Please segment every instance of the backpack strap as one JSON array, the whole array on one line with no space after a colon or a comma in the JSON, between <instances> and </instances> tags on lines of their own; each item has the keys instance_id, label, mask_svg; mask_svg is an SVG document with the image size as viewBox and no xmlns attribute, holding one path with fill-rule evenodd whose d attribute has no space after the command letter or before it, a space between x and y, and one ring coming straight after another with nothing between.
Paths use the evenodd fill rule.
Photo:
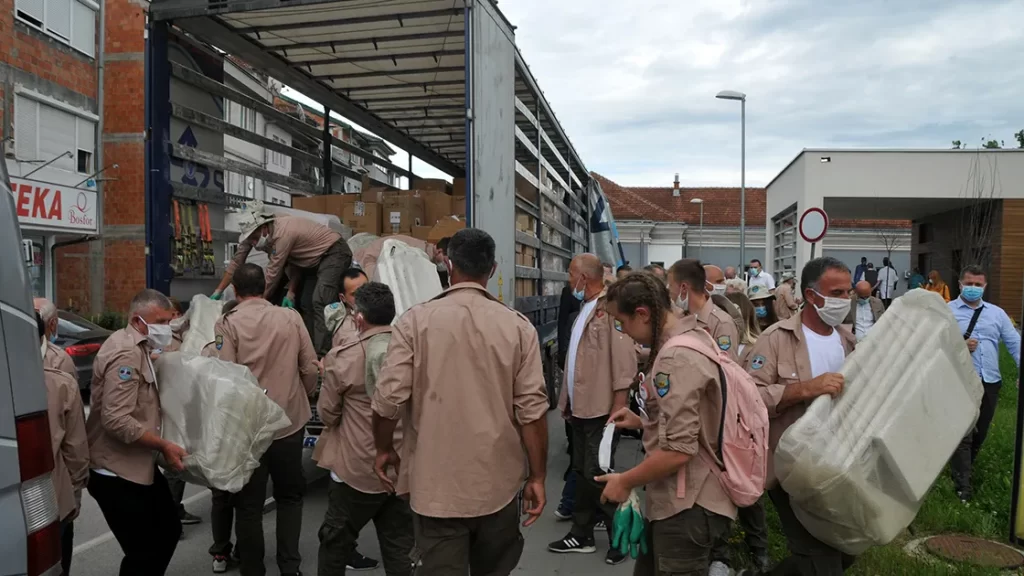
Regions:
<instances>
[{"instance_id":1,"label":"backpack strap","mask_svg":"<svg viewBox=\"0 0 1024 576\"><path fill-rule=\"evenodd\" d=\"M722 400L720 422L716 454L719 460L724 464L724 458L722 452L722 447L724 439L724 428L726 412L726 404L728 396L725 373L721 365L721 359L718 353L719 349L716 347L712 349L700 343L697 337L687 334L682 334L669 339L662 348L662 350L678 347L684 347L699 353L713 361L718 369L720 380L720 385Z\"/></svg>"}]
</instances>

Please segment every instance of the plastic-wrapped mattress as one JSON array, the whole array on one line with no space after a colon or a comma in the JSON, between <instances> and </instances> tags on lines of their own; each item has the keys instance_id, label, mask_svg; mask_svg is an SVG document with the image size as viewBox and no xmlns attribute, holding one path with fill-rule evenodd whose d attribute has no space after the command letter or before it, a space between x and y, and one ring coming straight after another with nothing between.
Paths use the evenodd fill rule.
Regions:
<instances>
[{"instance_id":1,"label":"plastic-wrapped mattress","mask_svg":"<svg viewBox=\"0 0 1024 576\"><path fill-rule=\"evenodd\" d=\"M224 301L215 301L202 294L196 294L191 300L189 309L185 315L188 320L189 328L185 335L180 351L187 354L200 355L204 347L215 339L214 329L216 323L222 312Z\"/></svg>"},{"instance_id":2,"label":"plastic-wrapped mattress","mask_svg":"<svg viewBox=\"0 0 1024 576\"><path fill-rule=\"evenodd\" d=\"M924 498L964 435L973 427L978 416L983 389L958 326L949 308L937 294L917 289L896 300L847 359L841 371L845 378L844 392L835 400L823 395L811 403L805 414L782 435L774 456L775 471L790 500L797 517L808 531L820 540L850 554L860 554L872 545L884 545L897 536L914 518Z\"/></svg>"},{"instance_id":3,"label":"plastic-wrapped mattress","mask_svg":"<svg viewBox=\"0 0 1024 576\"><path fill-rule=\"evenodd\" d=\"M375 278L390 287L395 297L396 313L396 320L408 309L415 305L429 300L441 293L442 289L436 266L428 257L424 251L414 248L398 240L386 240L383 244L376 265Z\"/></svg>"}]
</instances>

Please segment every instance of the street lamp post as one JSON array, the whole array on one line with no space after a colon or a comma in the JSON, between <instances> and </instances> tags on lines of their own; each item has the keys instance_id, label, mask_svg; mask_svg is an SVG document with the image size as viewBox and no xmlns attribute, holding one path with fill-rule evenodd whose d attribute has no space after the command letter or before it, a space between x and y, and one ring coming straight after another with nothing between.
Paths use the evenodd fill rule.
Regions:
<instances>
[{"instance_id":1,"label":"street lamp post","mask_svg":"<svg viewBox=\"0 0 1024 576\"><path fill-rule=\"evenodd\" d=\"M702 259L703 233L703 200L699 198L694 198L689 202L692 204L699 204L699 246L698 259Z\"/></svg>"},{"instance_id":2,"label":"street lamp post","mask_svg":"<svg viewBox=\"0 0 1024 576\"><path fill-rule=\"evenodd\" d=\"M740 226L740 262L746 265L745 252L745 106L746 96L744 93L730 90L725 90L717 93L716 98L727 100L738 100L741 104L741 192L740 201L741 205Z\"/></svg>"}]
</instances>

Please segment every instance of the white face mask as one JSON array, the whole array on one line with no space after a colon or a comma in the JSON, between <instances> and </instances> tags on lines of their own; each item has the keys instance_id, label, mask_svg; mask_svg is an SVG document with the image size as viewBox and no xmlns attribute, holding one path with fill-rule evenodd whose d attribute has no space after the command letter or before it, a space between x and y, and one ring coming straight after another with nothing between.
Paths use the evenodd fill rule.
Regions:
<instances>
[{"instance_id":1,"label":"white face mask","mask_svg":"<svg viewBox=\"0 0 1024 576\"><path fill-rule=\"evenodd\" d=\"M264 235L260 235L254 247L258 250L264 250L268 240L268 236Z\"/></svg>"},{"instance_id":2,"label":"white face mask","mask_svg":"<svg viewBox=\"0 0 1024 576\"><path fill-rule=\"evenodd\" d=\"M725 284L713 284L712 287L712 294L723 295L723 297L726 293L727 288Z\"/></svg>"},{"instance_id":3,"label":"white face mask","mask_svg":"<svg viewBox=\"0 0 1024 576\"><path fill-rule=\"evenodd\" d=\"M140 321L147 326L148 330L147 339L151 347L155 350L161 350L170 344L172 340L172 330L170 325L166 324L155 324L151 325L139 316Z\"/></svg>"},{"instance_id":4,"label":"white face mask","mask_svg":"<svg viewBox=\"0 0 1024 576\"><path fill-rule=\"evenodd\" d=\"M172 319L169 324L173 332L179 332L183 329L185 324L187 320L184 316Z\"/></svg>"},{"instance_id":5,"label":"white face mask","mask_svg":"<svg viewBox=\"0 0 1024 576\"><path fill-rule=\"evenodd\" d=\"M687 298L683 298L681 292L675 299L675 305L685 312L688 312L688 293L686 297Z\"/></svg>"},{"instance_id":6,"label":"white face mask","mask_svg":"<svg viewBox=\"0 0 1024 576\"><path fill-rule=\"evenodd\" d=\"M839 326L844 321L850 310L851 302L849 299L830 297L822 295L815 290L816 294L824 299L824 305L819 307L815 304L815 310L823 322L832 327Z\"/></svg>"}]
</instances>

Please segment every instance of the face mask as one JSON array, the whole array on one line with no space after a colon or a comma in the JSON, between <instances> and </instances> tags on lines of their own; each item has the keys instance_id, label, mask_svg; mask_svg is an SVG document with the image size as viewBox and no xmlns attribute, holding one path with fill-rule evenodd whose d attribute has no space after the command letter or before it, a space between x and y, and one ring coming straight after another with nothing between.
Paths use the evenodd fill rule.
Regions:
<instances>
[{"instance_id":1,"label":"face mask","mask_svg":"<svg viewBox=\"0 0 1024 576\"><path fill-rule=\"evenodd\" d=\"M254 247L258 250L264 250L268 240L268 236L262 234L258 239Z\"/></svg>"},{"instance_id":2,"label":"face mask","mask_svg":"<svg viewBox=\"0 0 1024 576\"><path fill-rule=\"evenodd\" d=\"M170 344L172 340L172 330L170 325L164 324L158 324L150 325L145 320L140 317L140 321L147 326L148 330L147 339L151 347L155 350L159 350L164 348Z\"/></svg>"},{"instance_id":3,"label":"face mask","mask_svg":"<svg viewBox=\"0 0 1024 576\"><path fill-rule=\"evenodd\" d=\"M824 299L824 305L820 307L814 305L817 313L823 322L832 327L838 326L844 321L850 310L850 299L830 297L825 296L815 291L817 295Z\"/></svg>"},{"instance_id":4,"label":"face mask","mask_svg":"<svg viewBox=\"0 0 1024 576\"><path fill-rule=\"evenodd\" d=\"M866 306L870 303L869 302L866 298L862 298L858 299L858 305L861 306Z\"/></svg>"},{"instance_id":5,"label":"face mask","mask_svg":"<svg viewBox=\"0 0 1024 576\"><path fill-rule=\"evenodd\" d=\"M712 293L725 296L727 288L725 284L714 284L712 288Z\"/></svg>"},{"instance_id":6,"label":"face mask","mask_svg":"<svg viewBox=\"0 0 1024 576\"><path fill-rule=\"evenodd\" d=\"M675 305L685 312L688 312L688 293L685 299L680 293L675 299Z\"/></svg>"},{"instance_id":7,"label":"face mask","mask_svg":"<svg viewBox=\"0 0 1024 576\"><path fill-rule=\"evenodd\" d=\"M752 276L756 277L759 275L760 271L759 269L755 267L750 267L749 272Z\"/></svg>"},{"instance_id":8,"label":"face mask","mask_svg":"<svg viewBox=\"0 0 1024 576\"><path fill-rule=\"evenodd\" d=\"M55 343L57 339L57 335L56 334L49 336L49 340L51 343Z\"/></svg>"},{"instance_id":9,"label":"face mask","mask_svg":"<svg viewBox=\"0 0 1024 576\"><path fill-rule=\"evenodd\" d=\"M968 302L976 302L982 298L986 287L976 286L961 286L961 297Z\"/></svg>"},{"instance_id":10,"label":"face mask","mask_svg":"<svg viewBox=\"0 0 1024 576\"><path fill-rule=\"evenodd\" d=\"M762 306L758 306L760 307L755 307L755 314L757 318L763 318L767 317L768 312L766 307Z\"/></svg>"},{"instance_id":11,"label":"face mask","mask_svg":"<svg viewBox=\"0 0 1024 576\"><path fill-rule=\"evenodd\" d=\"M577 290L580 283L579 280L573 290L573 297L579 301L583 301L585 296L584 290ZM581 280L582 282L582 277Z\"/></svg>"}]
</instances>

